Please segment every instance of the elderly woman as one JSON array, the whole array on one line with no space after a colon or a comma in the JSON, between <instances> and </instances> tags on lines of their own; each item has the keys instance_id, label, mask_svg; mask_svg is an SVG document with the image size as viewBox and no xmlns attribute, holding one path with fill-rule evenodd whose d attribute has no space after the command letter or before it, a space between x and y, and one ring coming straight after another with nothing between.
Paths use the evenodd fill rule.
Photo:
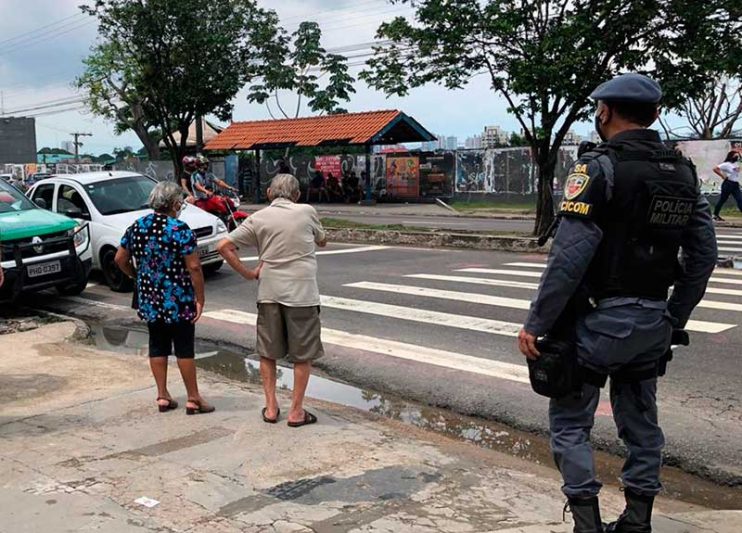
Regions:
<instances>
[{"instance_id":1,"label":"elderly woman","mask_svg":"<svg viewBox=\"0 0 742 533\"><path fill-rule=\"evenodd\" d=\"M131 278L136 277L138 316L148 324L150 366L158 389L157 402L160 413L178 408L178 404L172 397L167 388L168 358L174 351L187 393L186 414L211 413L214 408L203 399L198 390L194 357L195 324L200 318L204 304L204 280L197 249L196 237L187 224L177 219L185 204L183 189L173 182L161 182L150 192L149 203L154 212L137 220L125 233L115 259L120 269ZM132 266L132 258L137 269Z\"/></svg>"},{"instance_id":2,"label":"elderly woman","mask_svg":"<svg viewBox=\"0 0 742 533\"><path fill-rule=\"evenodd\" d=\"M265 423L276 423L280 415L276 394L276 360L285 358L294 364L294 383L292 403L288 416L288 426L295 427L316 423L317 417L303 409L304 397L311 371L311 363L324 354L320 337L319 298L315 246L325 247L326 243L325 233L313 206L296 204L300 196L299 182L291 174L279 174L272 180L268 193L270 206L254 214L219 244L219 251L232 268L249 280L260 278L258 293L257 348L266 401L262 416ZM256 270L250 270L243 265L237 253L237 247L256 246L261 262Z\"/></svg>"}]
</instances>

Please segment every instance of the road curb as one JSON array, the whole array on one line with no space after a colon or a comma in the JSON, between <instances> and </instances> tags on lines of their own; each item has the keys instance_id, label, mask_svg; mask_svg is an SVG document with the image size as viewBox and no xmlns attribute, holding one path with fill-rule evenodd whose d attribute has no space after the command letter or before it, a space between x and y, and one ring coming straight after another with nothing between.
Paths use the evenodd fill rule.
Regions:
<instances>
[{"instance_id":1,"label":"road curb","mask_svg":"<svg viewBox=\"0 0 742 533\"><path fill-rule=\"evenodd\" d=\"M538 247L537 238L443 232L424 232L357 229L336 229L326 228L328 241L335 242L366 244L378 244L432 248L448 248L469 249L489 251L499 251L541 253L548 253L548 247Z\"/></svg>"}]
</instances>

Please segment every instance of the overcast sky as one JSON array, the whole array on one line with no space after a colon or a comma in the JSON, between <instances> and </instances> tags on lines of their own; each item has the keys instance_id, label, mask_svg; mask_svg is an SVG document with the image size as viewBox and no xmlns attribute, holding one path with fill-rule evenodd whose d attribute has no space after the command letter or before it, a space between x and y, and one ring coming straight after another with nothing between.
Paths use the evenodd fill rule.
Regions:
<instances>
[{"instance_id":1,"label":"overcast sky","mask_svg":"<svg viewBox=\"0 0 742 533\"><path fill-rule=\"evenodd\" d=\"M0 0L0 90L3 94L3 106L6 111L28 108L55 100L76 97L71 81L83 70L82 62L96 38L95 19L81 14L77 6L85 0ZM485 125L499 125L510 131L519 129L515 120L505 112L505 103L491 92L485 76L479 76L464 90L450 91L434 85L414 90L406 98L387 98L381 93L371 90L362 82L356 83L357 92L346 106L351 111L387 109L400 109L413 116L432 132L459 137L459 141L482 130ZM345 46L372 41L377 27L384 19L412 13L408 6L391 5L385 0L261 0L262 5L277 10L285 28L293 31L301 20L311 19L321 23L325 48ZM112 125L81 110L37 117L37 143L39 148L46 146L59 147L74 131L94 133L92 137L82 139L85 144L84 151L95 153L110 152L116 147L130 145L138 149L141 145L134 134L114 135ZM270 118L264 106L248 104L243 92L235 98L234 120ZM587 135L592 128L587 123L575 126L577 133ZM356 75L363 67L354 67L353 71Z\"/></svg>"}]
</instances>

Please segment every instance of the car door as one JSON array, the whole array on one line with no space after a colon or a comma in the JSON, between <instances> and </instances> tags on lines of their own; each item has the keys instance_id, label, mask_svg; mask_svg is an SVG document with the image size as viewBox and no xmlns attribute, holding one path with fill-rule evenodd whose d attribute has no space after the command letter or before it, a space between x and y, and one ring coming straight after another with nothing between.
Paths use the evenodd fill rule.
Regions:
<instances>
[{"instance_id":1,"label":"car door","mask_svg":"<svg viewBox=\"0 0 742 533\"><path fill-rule=\"evenodd\" d=\"M82 223L91 220L91 214L90 209L79 190L75 186L63 183L56 189L55 201L55 211L59 213L75 219Z\"/></svg>"},{"instance_id":2,"label":"car door","mask_svg":"<svg viewBox=\"0 0 742 533\"><path fill-rule=\"evenodd\" d=\"M41 183L31 191L31 200L47 210L54 211L54 195L56 184L54 183ZM39 204L39 200L42 200L44 205Z\"/></svg>"}]
</instances>

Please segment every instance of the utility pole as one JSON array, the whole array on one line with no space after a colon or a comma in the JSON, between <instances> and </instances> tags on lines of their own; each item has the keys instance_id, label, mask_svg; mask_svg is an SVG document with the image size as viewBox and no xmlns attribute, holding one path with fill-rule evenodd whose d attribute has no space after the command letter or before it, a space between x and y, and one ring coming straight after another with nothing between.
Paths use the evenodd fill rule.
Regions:
<instances>
[{"instance_id":1,"label":"utility pole","mask_svg":"<svg viewBox=\"0 0 742 533\"><path fill-rule=\"evenodd\" d=\"M92 133L84 133L77 132L69 134L74 137L75 157L75 162L79 164L79 148L84 144L78 141L79 137L84 136L92 136Z\"/></svg>"}]
</instances>

